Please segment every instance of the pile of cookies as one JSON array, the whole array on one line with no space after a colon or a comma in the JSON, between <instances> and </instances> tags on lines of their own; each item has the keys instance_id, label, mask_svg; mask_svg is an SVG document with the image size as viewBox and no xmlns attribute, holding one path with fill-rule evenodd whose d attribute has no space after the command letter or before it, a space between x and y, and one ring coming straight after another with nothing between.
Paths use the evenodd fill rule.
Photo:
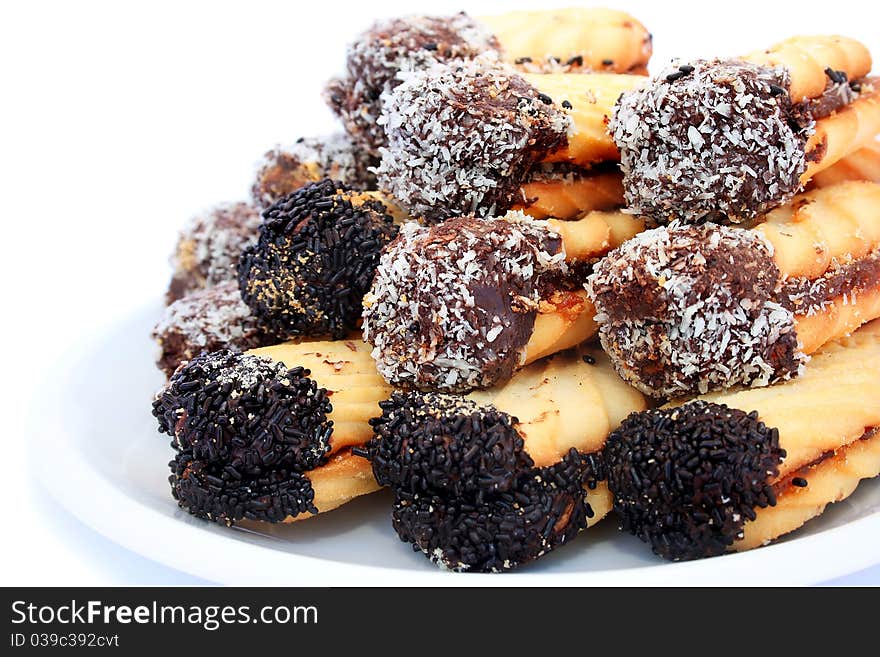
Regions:
<instances>
[{"instance_id":1,"label":"pile of cookies","mask_svg":"<svg viewBox=\"0 0 880 657\"><path fill-rule=\"evenodd\" d=\"M268 152L257 170L250 201L221 205L192 220L179 237L165 314L154 330L167 383L152 403L160 431L172 436L171 489L180 506L193 515L220 523L291 522L312 517L386 486L392 491L391 525L398 536L440 566L459 571L506 571L568 543L608 515L667 560L695 559L760 546L798 528L880 471L880 319L880 257L880 92L866 47L843 36L793 37L765 50L729 57L674 62L651 78L647 72L653 37L636 18L616 10L572 9L520 12L485 18L414 16L378 21L348 46L345 72L327 84L326 99L344 127L338 135L303 138Z\"/></svg>"}]
</instances>

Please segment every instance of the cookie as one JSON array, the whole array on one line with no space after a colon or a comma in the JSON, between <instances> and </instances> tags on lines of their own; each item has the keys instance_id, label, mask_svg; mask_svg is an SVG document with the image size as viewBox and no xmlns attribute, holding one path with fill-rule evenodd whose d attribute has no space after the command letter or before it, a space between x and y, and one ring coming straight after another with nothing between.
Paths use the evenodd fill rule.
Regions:
<instances>
[{"instance_id":1,"label":"cookie","mask_svg":"<svg viewBox=\"0 0 880 657\"><path fill-rule=\"evenodd\" d=\"M370 459L377 482L393 490L392 524L399 536L439 566L456 571L483 572L505 571L536 559L573 539L580 531L604 518L609 508L602 461L596 456L610 430L630 411L645 408L644 398L615 377L605 357L598 351L562 353L524 369L502 388L461 396L439 393L397 392L382 404L382 415L371 421L376 435L361 452Z\"/></svg>"},{"instance_id":2,"label":"cookie","mask_svg":"<svg viewBox=\"0 0 880 657\"><path fill-rule=\"evenodd\" d=\"M659 556L674 560L694 559L763 545L794 530L823 511L827 504L848 497L861 479L880 474L880 324L874 321L847 338L831 343L814 357L803 377L773 387L708 395L686 403L632 414L609 438L604 451L609 485L622 528L643 539Z\"/></svg>"},{"instance_id":3,"label":"cookie","mask_svg":"<svg viewBox=\"0 0 880 657\"><path fill-rule=\"evenodd\" d=\"M677 61L640 88L623 94L614 108L609 127L620 154L625 200L630 211L644 216L649 225L664 225L676 220L692 223L707 221L742 223L789 201L811 177L867 143L880 128L880 118L874 86L862 78L871 65L849 51L866 52L862 44L842 37L799 37L783 47L761 55L737 59Z\"/></svg>"},{"instance_id":4,"label":"cookie","mask_svg":"<svg viewBox=\"0 0 880 657\"><path fill-rule=\"evenodd\" d=\"M464 62L442 64L411 74L386 96L380 121L384 126L388 142L376 171L380 187L388 192L411 214L433 222L460 215L492 216L502 214L521 199L520 188L535 167L543 162L560 162L584 167L619 158L618 150L606 129L607 118L621 93L643 84L645 77L609 74L573 75L524 75L493 57L483 56Z\"/></svg>"},{"instance_id":5,"label":"cookie","mask_svg":"<svg viewBox=\"0 0 880 657\"><path fill-rule=\"evenodd\" d=\"M259 212L254 206L240 202L221 204L206 212L193 217L180 232L174 253L171 259L174 271L166 296L166 303L170 304L192 292L236 279L236 266L243 249L257 241L258 227L261 221Z\"/></svg>"},{"instance_id":6,"label":"cookie","mask_svg":"<svg viewBox=\"0 0 880 657\"><path fill-rule=\"evenodd\" d=\"M849 182L805 193L786 206L770 213L752 229L707 224L662 226L639 234L598 262L585 284L598 312L599 337L622 376L645 393L660 398L704 393L739 386L765 386L800 374L808 355L830 340L847 334L863 323L880 316L880 223L871 208L880 200L880 185L864 182Z\"/></svg>"}]
</instances>

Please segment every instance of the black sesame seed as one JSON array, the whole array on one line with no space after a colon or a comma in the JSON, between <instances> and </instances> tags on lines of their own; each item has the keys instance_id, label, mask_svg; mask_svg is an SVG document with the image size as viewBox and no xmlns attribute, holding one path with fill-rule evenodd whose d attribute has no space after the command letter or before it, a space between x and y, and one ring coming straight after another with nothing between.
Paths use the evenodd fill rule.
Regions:
<instances>
[{"instance_id":1,"label":"black sesame seed","mask_svg":"<svg viewBox=\"0 0 880 657\"><path fill-rule=\"evenodd\" d=\"M583 55L578 55L570 58L566 63L567 66L579 66L577 67L583 66Z\"/></svg>"},{"instance_id":2,"label":"black sesame seed","mask_svg":"<svg viewBox=\"0 0 880 657\"><path fill-rule=\"evenodd\" d=\"M592 365L596 364L596 359L592 356L588 354L583 354L582 357L583 362L587 364Z\"/></svg>"},{"instance_id":3,"label":"black sesame seed","mask_svg":"<svg viewBox=\"0 0 880 657\"><path fill-rule=\"evenodd\" d=\"M436 43L427 43L423 45L423 49L426 50L431 51L435 51L439 48L438 47Z\"/></svg>"},{"instance_id":4,"label":"black sesame seed","mask_svg":"<svg viewBox=\"0 0 880 657\"><path fill-rule=\"evenodd\" d=\"M602 61L602 65L605 66L611 66L615 63L613 59L603 59Z\"/></svg>"},{"instance_id":5,"label":"black sesame seed","mask_svg":"<svg viewBox=\"0 0 880 657\"><path fill-rule=\"evenodd\" d=\"M572 109L573 105L567 100L563 100L561 104L562 107L566 109Z\"/></svg>"},{"instance_id":6,"label":"black sesame seed","mask_svg":"<svg viewBox=\"0 0 880 657\"><path fill-rule=\"evenodd\" d=\"M685 77L685 73L679 70L673 73L669 74L665 78L667 82L673 82Z\"/></svg>"},{"instance_id":7,"label":"black sesame seed","mask_svg":"<svg viewBox=\"0 0 880 657\"><path fill-rule=\"evenodd\" d=\"M537 97L540 101L546 105L550 105L553 102L551 97L543 93L538 93Z\"/></svg>"},{"instance_id":8,"label":"black sesame seed","mask_svg":"<svg viewBox=\"0 0 880 657\"><path fill-rule=\"evenodd\" d=\"M791 481L792 485L798 487L808 487L808 482L805 478L801 477L794 477Z\"/></svg>"},{"instance_id":9,"label":"black sesame seed","mask_svg":"<svg viewBox=\"0 0 880 657\"><path fill-rule=\"evenodd\" d=\"M787 93L786 89L780 86L773 84L769 84L769 88L771 96L779 96L786 95Z\"/></svg>"},{"instance_id":10,"label":"black sesame seed","mask_svg":"<svg viewBox=\"0 0 880 657\"><path fill-rule=\"evenodd\" d=\"M690 74L691 73L695 70L694 66L690 65L681 65L678 70L686 75Z\"/></svg>"}]
</instances>

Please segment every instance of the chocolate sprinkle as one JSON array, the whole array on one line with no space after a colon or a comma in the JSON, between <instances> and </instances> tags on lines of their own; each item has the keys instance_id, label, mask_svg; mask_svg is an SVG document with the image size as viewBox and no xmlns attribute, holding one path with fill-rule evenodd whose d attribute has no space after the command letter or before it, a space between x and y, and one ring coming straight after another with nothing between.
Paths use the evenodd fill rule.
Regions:
<instances>
[{"instance_id":1,"label":"chocolate sprinkle","mask_svg":"<svg viewBox=\"0 0 880 657\"><path fill-rule=\"evenodd\" d=\"M364 298L363 339L374 347L372 354L381 375L394 386L434 391L459 392L488 387L508 379L516 368L522 365L526 346L534 326L543 275L565 268L561 240L546 222L535 221L518 212L499 219L455 218L430 228L411 223L403 226L397 239L384 249L371 290Z\"/></svg>"},{"instance_id":2,"label":"chocolate sprinkle","mask_svg":"<svg viewBox=\"0 0 880 657\"><path fill-rule=\"evenodd\" d=\"M381 111L381 96L395 88L400 82L402 75L428 68L434 63L463 58L471 58L485 52L494 51L499 47L496 39L483 27L463 12L450 16L409 16L378 21L348 46L345 74L329 83L325 91L325 98L331 108L342 120L347 131L368 155L378 156L378 149L386 143L384 131L377 121Z\"/></svg>"},{"instance_id":3,"label":"chocolate sprinkle","mask_svg":"<svg viewBox=\"0 0 880 657\"><path fill-rule=\"evenodd\" d=\"M560 107L547 103L548 99L510 67L488 55L471 60L452 62L411 74L392 92L384 95L383 113L380 120L389 139L376 172L380 187L388 192L413 215L434 222L461 215L494 216L510 208L518 200L519 187L531 168L549 153L565 145L572 118Z\"/></svg>"},{"instance_id":4,"label":"chocolate sprinkle","mask_svg":"<svg viewBox=\"0 0 880 657\"><path fill-rule=\"evenodd\" d=\"M175 446L182 450L192 450L195 458L231 465L245 474L257 474L276 465L285 465L298 471L306 471L325 463L333 423L326 418L332 409L325 391L309 377L309 372L301 367L289 369L266 358L222 350L200 355L178 370L153 403L153 413L159 423L159 431L173 436Z\"/></svg>"},{"instance_id":5,"label":"chocolate sprinkle","mask_svg":"<svg viewBox=\"0 0 880 657\"><path fill-rule=\"evenodd\" d=\"M752 218L788 201L800 188L800 176L806 168L806 142L813 129L813 121L802 108L793 107L788 92L791 82L785 69L763 67L736 60L698 60L686 65L674 64L642 88L623 94L615 107L609 128L620 151L626 201L630 212L643 215L650 225L661 225L677 219L692 223L706 220L740 222Z\"/></svg>"},{"instance_id":6,"label":"chocolate sprinkle","mask_svg":"<svg viewBox=\"0 0 880 657\"><path fill-rule=\"evenodd\" d=\"M297 335L343 337L356 327L362 311L362 299L372 280L382 247L393 238L397 230L384 204L374 198L353 192L340 183L326 179L309 185L284 197L265 212L257 244L245 250L239 264L239 280L242 297L265 326L281 339Z\"/></svg>"},{"instance_id":7,"label":"chocolate sprinkle","mask_svg":"<svg viewBox=\"0 0 880 657\"><path fill-rule=\"evenodd\" d=\"M710 224L661 227L643 232L599 260L585 286L597 308L600 340L620 376L646 394L657 397L699 394L735 386L766 386L799 374L807 357L799 350L793 313L777 300L781 277L773 259L773 247L755 231Z\"/></svg>"},{"instance_id":8,"label":"chocolate sprinkle","mask_svg":"<svg viewBox=\"0 0 880 657\"><path fill-rule=\"evenodd\" d=\"M461 496L472 495L480 502L485 493L508 492L515 485L518 474L535 464L523 450L524 441L514 427L518 420L490 406L480 406L466 398L445 394L412 392L408 393L395 392L389 400L381 403L382 416L370 421L376 436L366 445L376 479L380 485L406 489L412 493Z\"/></svg>"},{"instance_id":9,"label":"chocolate sprinkle","mask_svg":"<svg viewBox=\"0 0 880 657\"><path fill-rule=\"evenodd\" d=\"M331 178L356 189L368 190L376 187L375 175L367 169L378 164L378 160L369 157L345 134L336 134L323 137L301 138L289 147L277 147L264 155L251 190L251 194L254 204L261 209L266 209L283 197L312 182L317 182L325 178Z\"/></svg>"},{"instance_id":10,"label":"chocolate sprinkle","mask_svg":"<svg viewBox=\"0 0 880 657\"><path fill-rule=\"evenodd\" d=\"M275 467L262 476L244 478L237 476L237 471L220 465L193 458L191 450L181 450L169 464L172 473L169 479L172 489L172 494L181 507L196 517L230 525L242 520L280 522L303 513L317 514L319 510L313 505L314 491L308 478L297 472L283 467Z\"/></svg>"},{"instance_id":11,"label":"chocolate sprinkle","mask_svg":"<svg viewBox=\"0 0 880 657\"><path fill-rule=\"evenodd\" d=\"M179 453L172 464L172 485L179 500L191 513L229 524L246 517L275 521L311 508L311 487L297 475L326 463L334 423L326 418L332 409L326 391L319 387L304 368L289 368L265 358L223 350L200 355L179 369L153 402L153 415L158 419L159 431L173 436L172 445ZM290 496L305 492L306 496Z\"/></svg>"},{"instance_id":12,"label":"chocolate sprinkle","mask_svg":"<svg viewBox=\"0 0 880 657\"><path fill-rule=\"evenodd\" d=\"M596 460L572 449L558 464L545 468L532 469L517 476L514 488L505 492L483 496L482 501L451 495L421 495L408 490L396 489L392 517L392 524L402 541L411 543L414 550L423 552L435 565L455 571L484 572L502 572L538 558L572 539L585 527L593 512L586 500L585 484L592 478L591 464Z\"/></svg>"},{"instance_id":13,"label":"chocolate sprinkle","mask_svg":"<svg viewBox=\"0 0 880 657\"><path fill-rule=\"evenodd\" d=\"M535 559L565 542L585 527L593 512L586 500L587 495L606 474L598 454L582 454L572 449L555 465L539 469L524 450L524 441L517 428L518 420L488 404L482 406L469 399L444 394L395 392L389 400L381 403L382 416L371 421L375 433L362 452L370 459L377 482L391 487L395 497L391 521L401 540L411 543L415 551L422 551L438 566L460 571L499 572Z\"/></svg>"},{"instance_id":14,"label":"chocolate sprinkle","mask_svg":"<svg viewBox=\"0 0 880 657\"><path fill-rule=\"evenodd\" d=\"M774 506L776 499L769 481L777 476L785 451L779 447L779 432L759 421L757 412L748 413L719 404L696 401L678 408L650 410L631 414L609 437L604 450L609 485L622 530L630 532L651 545L655 553L669 560L685 560L724 554L737 539L743 538L743 527L746 521L756 519L756 509Z\"/></svg>"}]
</instances>

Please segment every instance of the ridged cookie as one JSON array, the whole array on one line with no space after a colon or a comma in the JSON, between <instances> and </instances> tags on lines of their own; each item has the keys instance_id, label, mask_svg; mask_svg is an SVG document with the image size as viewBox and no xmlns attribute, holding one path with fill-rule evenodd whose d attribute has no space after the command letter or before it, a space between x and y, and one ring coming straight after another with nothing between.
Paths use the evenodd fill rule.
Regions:
<instances>
[{"instance_id":1,"label":"ridged cookie","mask_svg":"<svg viewBox=\"0 0 880 657\"><path fill-rule=\"evenodd\" d=\"M652 52L652 36L639 21L627 13L609 9L579 7L575 8L514 11L492 16L480 17L480 21L489 28L501 45L502 53L507 62L523 64L527 60L539 65L551 59L576 70L582 67L587 70L621 73L633 73L645 71Z\"/></svg>"},{"instance_id":2,"label":"ridged cookie","mask_svg":"<svg viewBox=\"0 0 880 657\"><path fill-rule=\"evenodd\" d=\"M871 56L866 46L856 40L838 35L809 35L789 38L763 51L756 51L744 57L747 61L758 64L785 68L790 74L792 82L790 93L795 102L820 96L824 92L828 80L825 72L828 68L845 73L851 81L860 78L870 73L872 62Z\"/></svg>"},{"instance_id":3,"label":"ridged cookie","mask_svg":"<svg viewBox=\"0 0 880 657\"><path fill-rule=\"evenodd\" d=\"M797 528L823 511L826 505L850 495L860 480L880 473L880 333L880 321L874 321L847 338L831 343L814 356L803 377L769 388L708 395L630 416L609 438L605 450L610 486L622 527L647 541L660 556L676 560L711 556L764 544Z\"/></svg>"}]
</instances>

